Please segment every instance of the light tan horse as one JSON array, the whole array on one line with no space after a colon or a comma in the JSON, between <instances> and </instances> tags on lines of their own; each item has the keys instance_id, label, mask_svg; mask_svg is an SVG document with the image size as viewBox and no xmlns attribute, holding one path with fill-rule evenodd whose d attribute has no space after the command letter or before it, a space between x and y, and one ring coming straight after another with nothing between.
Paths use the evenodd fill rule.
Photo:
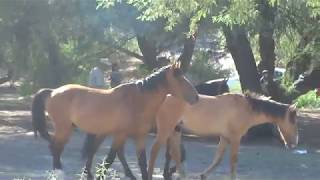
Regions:
<instances>
[{"instance_id":1,"label":"light tan horse","mask_svg":"<svg viewBox=\"0 0 320 180\"><path fill-rule=\"evenodd\" d=\"M198 101L198 96L197 92L187 79L183 75L179 63L172 64L163 68L141 81L134 83L123 84L114 88L106 90L96 89L86 87L78 85L67 85L54 89L44 89L39 91L34 97L32 109L32 118L35 134L39 132L42 137L50 142L49 146L53 157L53 169L62 169L60 158L62 152L72 133L73 125L88 133L95 134L99 136L113 135L114 139L112 148L115 152L118 148L122 147L128 137L134 138L140 167L142 172L143 179L147 179L145 147L144 139L155 120L156 113L168 94L172 94L179 99L192 104ZM45 111L47 111L50 119L54 125L54 134L50 136L46 127L45 116Z\"/></svg>"},{"instance_id":2,"label":"light tan horse","mask_svg":"<svg viewBox=\"0 0 320 180\"><path fill-rule=\"evenodd\" d=\"M231 177L233 180L236 176L236 167L240 142L243 135L245 135L249 128L262 123L275 123L286 146L293 147L297 145L298 141L298 134L295 108L285 104L278 103L274 101L248 95L232 94L223 94L215 97L200 95L199 102L191 106L169 95L158 112L157 119L157 135L151 150L151 154L148 167L149 179L152 178L153 169L157 154L161 145L166 144L169 138L170 152L175 162L178 169L180 168L180 138L175 136L174 129L181 119L184 127L190 130L194 133L201 136L212 135L216 135L220 136L220 141L212 164L206 170L201 173L201 179L206 179L210 172L214 170L221 161L227 145L231 144Z\"/></svg>"}]
</instances>

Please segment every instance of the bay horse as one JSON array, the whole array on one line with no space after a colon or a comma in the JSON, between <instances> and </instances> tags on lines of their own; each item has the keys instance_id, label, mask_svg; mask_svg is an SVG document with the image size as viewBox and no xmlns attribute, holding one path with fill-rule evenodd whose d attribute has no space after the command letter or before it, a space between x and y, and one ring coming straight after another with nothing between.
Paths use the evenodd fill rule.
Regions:
<instances>
[{"instance_id":1,"label":"bay horse","mask_svg":"<svg viewBox=\"0 0 320 180\"><path fill-rule=\"evenodd\" d=\"M195 88L199 94L210 95L208 96L213 96L229 92L229 87L227 83L228 79L224 78L226 79L220 79L207 81L199 84L195 86ZM83 150L83 155L84 157L88 157L88 161L89 161L88 165L85 169L87 171L91 169L91 163L93 159L94 155L97 150L98 146L101 144L104 139L104 137L99 138L94 135L92 135L88 134L86 138L85 144ZM124 169L125 173L125 175L131 179L136 179L133 174L128 165L124 155L124 149L123 145L116 153ZM182 153L181 161L183 161L185 157L185 152L182 142L181 145L181 155ZM107 154L107 159L113 159L115 158L115 154L111 151Z\"/></svg>"},{"instance_id":2,"label":"bay horse","mask_svg":"<svg viewBox=\"0 0 320 180\"><path fill-rule=\"evenodd\" d=\"M210 172L214 170L219 165L228 144L231 146L231 178L235 180L236 174L236 167L238 156L238 152L241 138L245 135L249 128L264 123L272 123L276 124L280 133L282 139L286 147L295 147L298 143L298 132L295 107L285 104L280 103L264 98L255 96L248 94L244 95L236 94L222 94L214 97L202 95L199 96L199 102L193 105L189 105L169 95L161 106L158 112L156 121L157 125L157 133L156 138L152 147L148 167L148 176L150 180L152 177L154 165L160 147L168 142L170 149L170 153L176 164L179 173L185 173L181 168L180 157L180 146L181 134L173 132L177 124L182 120L183 127L200 136L217 135L220 139L217 150L212 163L206 170L201 173L201 179L206 179ZM179 174L182 176L185 174Z\"/></svg>"},{"instance_id":3,"label":"bay horse","mask_svg":"<svg viewBox=\"0 0 320 180\"><path fill-rule=\"evenodd\" d=\"M175 63L162 68L144 79L139 81L125 84L107 90L91 88L79 85L71 84L62 86L56 89L42 89L35 94L32 105L32 119L35 135L39 132L41 136L49 142L49 147L53 157L53 169L62 169L60 158L65 145L68 141L72 133L73 125L87 133L94 134L99 138L103 138L108 135L112 135L114 139L111 149L114 155L118 148L122 147L128 137L132 137L135 141L138 160L143 179L147 179L146 158L144 139L155 120L156 113L165 99L167 94L171 94L186 103L193 104L198 101L198 93L191 84L184 76L180 67L180 63ZM47 111L48 115L54 126L54 131L53 136L49 134L46 126L45 117L45 111ZM105 159L106 166L115 158ZM86 166L91 166L91 162L87 161ZM88 178L92 178L92 174L88 173Z\"/></svg>"},{"instance_id":4,"label":"bay horse","mask_svg":"<svg viewBox=\"0 0 320 180\"><path fill-rule=\"evenodd\" d=\"M302 93L306 93L311 90L317 89L317 93L319 96L320 88L320 69L315 69L308 73L307 72L305 73L300 75L298 79L294 83L294 88Z\"/></svg>"}]
</instances>

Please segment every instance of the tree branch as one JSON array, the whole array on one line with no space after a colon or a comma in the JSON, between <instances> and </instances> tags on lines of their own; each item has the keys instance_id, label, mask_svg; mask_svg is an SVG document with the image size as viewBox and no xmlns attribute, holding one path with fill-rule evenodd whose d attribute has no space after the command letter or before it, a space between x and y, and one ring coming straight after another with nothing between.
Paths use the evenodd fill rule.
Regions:
<instances>
[{"instance_id":1,"label":"tree branch","mask_svg":"<svg viewBox=\"0 0 320 180\"><path fill-rule=\"evenodd\" d=\"M189 67L190 63L191 62L194 49L196 40L196 35L195 33L188 37L186 38L184 42L184 46L183 51L179 58L178 59L181 63L181 67L184 73L185 72L186 72Z\"/></svg>"}]
</instances>

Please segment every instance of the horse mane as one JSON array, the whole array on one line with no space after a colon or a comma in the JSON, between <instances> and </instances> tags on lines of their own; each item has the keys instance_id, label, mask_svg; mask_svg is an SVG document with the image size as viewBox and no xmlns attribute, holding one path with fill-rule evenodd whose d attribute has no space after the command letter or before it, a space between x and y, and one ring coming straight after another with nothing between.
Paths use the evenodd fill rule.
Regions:
<instances>
[{"instance_id":1,"label":"horse mane","mask_svg":"<svg viewBox=\"0 0 320 180\"><path fill-rule=\"evenodd\" d=\"M246 93L245 96L246 99L254 112L259 113L263 113L266 115L271 116L277 118L284 118L288 110L289 106L288 104L285 104L274 101L264 96L256 94L250 93Z\"/></svg>"},{"instance_id":2,"label":"horse mane","mask_svg":"<svg viewBox=\"0 0 320 180\"><path fill-rule=\"evenodd\" d=\"M148 90L148 91L152 90L157 89L159 84L166 82L166 75L165 77L166 72L170 67L170 65L166 66L165 66L156 71L145 78L140 80L137 80L136 83L141 90L143 91Z\"/></svg>"}]
</instances>

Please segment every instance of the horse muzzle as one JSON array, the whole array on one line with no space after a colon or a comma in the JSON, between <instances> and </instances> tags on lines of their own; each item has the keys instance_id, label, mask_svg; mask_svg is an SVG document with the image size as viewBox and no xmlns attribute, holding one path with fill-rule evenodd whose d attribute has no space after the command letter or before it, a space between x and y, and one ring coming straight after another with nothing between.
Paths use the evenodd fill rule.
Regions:
<instances>
[{"instance_id":1,"label":"horse muzzle","mask_svg":"<svg viewBox=\"0 0 320 180\"><path fill-rule=\"evenodd\" d=\"M287 143L286 146L288 149L293 149L297 147L298 143L298 139L299 139L297 135L294 140L290 142Z\"/></svg>"}]
</instances>

